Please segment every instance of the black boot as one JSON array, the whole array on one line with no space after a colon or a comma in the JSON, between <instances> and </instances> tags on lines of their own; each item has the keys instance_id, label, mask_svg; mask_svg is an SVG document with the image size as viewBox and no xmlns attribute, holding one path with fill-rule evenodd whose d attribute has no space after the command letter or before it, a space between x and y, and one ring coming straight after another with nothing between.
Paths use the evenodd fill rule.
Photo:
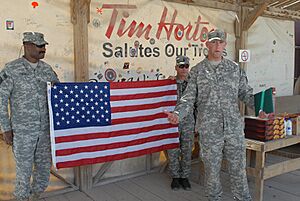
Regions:
<instances>
[{"instance_id":1,"label":"black boot","mask_svg":"<svg viewBox=\"0 0 300 201\"><path fill-rule=\"evenodd\" d=\"M191 190L191 185L188 179L186 178L181 178L180 181L180 183L184 190L189 190L187 191Z\"/></svg>"},{"instance_id":2,"label":"black boot","mask_svg":"<svg viewBox=\"0 0 300 201\"><path fill-rule=\"evenodd\" d=\"M179 190L180 186L180 179L178 178L173 178L171 185L171 189L175 191Z\"/></svg>"}]
</instances>

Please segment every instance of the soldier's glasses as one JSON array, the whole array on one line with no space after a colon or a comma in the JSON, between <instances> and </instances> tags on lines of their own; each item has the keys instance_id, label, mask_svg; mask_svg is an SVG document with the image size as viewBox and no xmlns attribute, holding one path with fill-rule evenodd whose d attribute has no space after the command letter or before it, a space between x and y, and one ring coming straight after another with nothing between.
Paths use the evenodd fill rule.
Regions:
<instances>
[{"instance_id":1,"label":"soldier's glasses","mask_svg":"<svg viewBox=\"0 0 300 201\"><path fill-rule=\"evenodd\" d=\"M45 46L45 44L41 45L37 45L35 44L36 47L40 48L44 48Z\"/></svg>"},{"instance_id":2,"label":"soldier's glasses","mask_svg":"<svg viewBox=\"0 0 300 201\"><path fill-rule=\"evenodd\" d=\"M185 68L187 69L188 67L189 69L189 65L187 64L184 64L177 66L182 69Z\"/></svg>"}]
</instances>

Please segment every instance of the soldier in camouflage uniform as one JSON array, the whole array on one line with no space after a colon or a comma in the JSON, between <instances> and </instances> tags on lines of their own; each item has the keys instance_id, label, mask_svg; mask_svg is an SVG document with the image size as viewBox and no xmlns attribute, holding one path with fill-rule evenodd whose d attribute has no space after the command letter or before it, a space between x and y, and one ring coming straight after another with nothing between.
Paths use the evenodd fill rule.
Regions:
<instances>
[{"instance_id":1,"label":"soldier in camouflage uniform","mask_svg":"<svg viewBox=\"0 0 300 201\"><path fill-rule=\"evenodd\" d=\"M50 65L40 60L44 58L46 49L45 45L49 44L44 40L43 34L36 32L25 32L23 40L24 50L25 53L23 57L15 60L6 64L4 68L0 73L0 125L6 143L13 146L13 151L16 162L16 181L14 194L17 200L37 200L40 194L45 190L48 185L50 175L51 159L48 110L47 103L47 86L46 82L58 82L57 76ZM32 175L32 183L30 186L30 179Z\"/></svg>"},{"instance_id":2,"label":"soldier in camouflage uniform","mask_svg":"<svg viewBox=\"0 0 300 201\"><path fill-rule=\"evenodd\" d=\"M249 192L246 174L246 151L244 135L244 123L239 111L238 100L242 101L252 108L254 107L253 89L248 85L246 74L237 64L230 60L223 58L222 53L226 46L226 33L218 29L208 33L208 40L206 43L208 50L208 56L202 61L192 68L190 72L190 77L188 85L183 96L177 105L174 112L166 112L171 123L181 122L183 118L193 111L194 104L196 104L197 110L197 121L201 151L201 157L204 163L206 175L206 185L208 201L217 201L221 200L222 189L220 179L220 172L223 153L228 161L228 167L231 184L231 189L235 199L242 201L247 201L252 200Z\"/></svg>"},{"instance_id":3,"label":"soldier in camouflage uniform","mask_svg":"<svg viewBox=\"0 0 300 201\"><path fill-rule=\"evenodd\" d=\"M188 179L190 175L191 171L191 156L195 125L194 114L190 113L179 123L178 127L180 135L180 148L168 150L169 162L169 166L170 174L172 178L171 188L174 190L178 190L182 186L186 190L190 190L191 186ZM189 58L185 56L178 56L176 59L176 64L175 69L177 73L176 77L177 87L177 102L178 102L186 88L187 84L189 68Z\"/></svg>"}]
</instances>

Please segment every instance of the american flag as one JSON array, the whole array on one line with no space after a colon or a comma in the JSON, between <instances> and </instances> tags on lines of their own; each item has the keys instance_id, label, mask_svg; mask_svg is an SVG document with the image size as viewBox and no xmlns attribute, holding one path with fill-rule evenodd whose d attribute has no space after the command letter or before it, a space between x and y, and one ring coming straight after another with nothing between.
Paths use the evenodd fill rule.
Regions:
<instances>
[{"instance_id":1,"label":"american flag","mask_svg":"<svg viewBox=\"0 0 300 201\"><path fill-rule=\"evenodd\" d=\"M164 110L171 111L175 108L177 98L176 83L171 80L161 80L159 81L117 82L56 83L55 85L48 84L48 101L50 120L50 127L52 154L53 164L57 169L105 162L139 156L168 149L179 147L178 130L177 125L173 125L168 122L167 117L163 112Z\"/></svg>"}]
</instances>

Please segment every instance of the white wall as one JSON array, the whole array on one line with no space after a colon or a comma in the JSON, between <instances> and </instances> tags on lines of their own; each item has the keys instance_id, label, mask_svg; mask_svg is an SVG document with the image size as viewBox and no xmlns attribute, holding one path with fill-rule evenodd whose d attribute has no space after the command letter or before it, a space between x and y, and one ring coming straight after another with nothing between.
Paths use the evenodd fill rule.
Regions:
<instances>
[{"instance_id":1,"label":"white wall","mask_svg":"<svg viewBox=\"0 0 300 201\"><path fill-rule=\"evenodd\" d=\"M247 65L247 73L249 80L249 82L256 92L263 90L272 86L276 88L277 96L284 96L293 95L294 73L294 52L295 48L294 45L295 41L294 21L281 20L263 17L259 17L249 30L248 34L247 47L251 52L251 60Z\"/></svg>"}]
</instances>

